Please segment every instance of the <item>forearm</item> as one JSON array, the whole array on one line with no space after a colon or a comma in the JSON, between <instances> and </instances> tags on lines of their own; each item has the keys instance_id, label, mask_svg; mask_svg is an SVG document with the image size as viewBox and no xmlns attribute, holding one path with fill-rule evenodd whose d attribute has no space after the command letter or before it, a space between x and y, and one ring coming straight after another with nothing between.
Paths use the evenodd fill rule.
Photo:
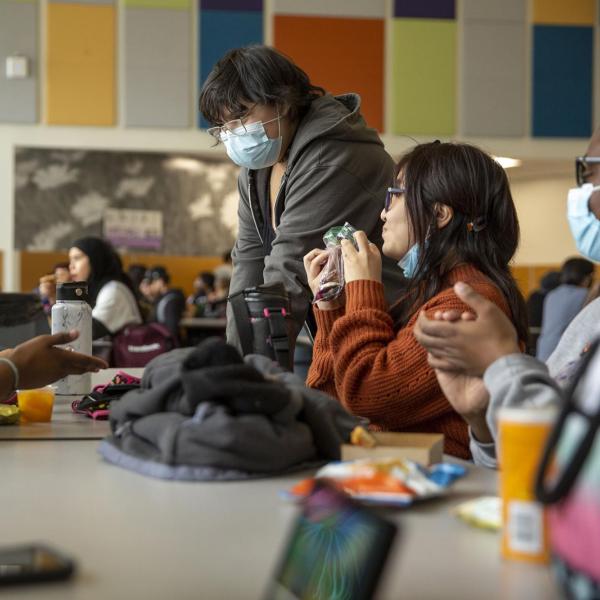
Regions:
<instances>
[{"instance_id":1,"label":"forearm","mask_svg":"<svg viewBox=\"0 0 600 600\"><path fill-rule=\"evenodd\" d=\"M395 332L383 294L383 286L375 281L352 281L346 288L347 303L345 316L337 320L329 337L334 364L335 380L338 397L351 412L364 416L387 428L395 429L417 425L424 421L438 418L451 410L448 402L444 400L433 372L427 364L426 351L416 342L410 326Z\"/></svg>"},{"instance_id":2,"label":"forearm","mask_svg":"<svg viewBox=\"0 0 600 600\"><path fill-rule=\"evenodd\" d=\"M333 357L329 340L332 328L336 320L344 315L344 308L339 308L335 310L322 310L316 309L314 312L317 325L317 333L313 348L313 356L306 381L307 386L322 390L335 396L335 386L333 364Z\"/></svg>"},{"instance_id":3,"label":"forearm","mask_svg":"<svg viewBox=\"0 0 600 600\"><path fill-rule=\"evenodd\" d=\"M9 365L4 362L0 362L0 401L4 401L9 398L11 394L15 391L15 380L13 371Z\"/></svg>"}]
</instances>

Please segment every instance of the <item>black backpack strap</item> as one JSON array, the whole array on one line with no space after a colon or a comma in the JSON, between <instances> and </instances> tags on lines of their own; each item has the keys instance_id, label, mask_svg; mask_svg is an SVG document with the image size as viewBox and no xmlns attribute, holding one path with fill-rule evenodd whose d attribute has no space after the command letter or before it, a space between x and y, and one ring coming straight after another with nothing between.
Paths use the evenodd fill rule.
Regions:
<instances>
[{"instance_id":1,"label":"black backpack strap","mask_svg":"<svg viewBox=\"0 0 600 600\"><path fill-rule=\"evenodd\" d=\"M242 349L242 353L244 356L253 352L253 331L251 323L251 319L244 296L243 291L228 297L231 306L236 326Z\"/></svg>"},{"instance_id":2,"label":"black backpack strap","mask_svg":"<svg viewBox=\"0 0 600 600\"><path fill-rule=\"evenodd\" d=\"M289 339L286 318L286 310L283 308L265 308L263 312L264 316L268 323L269 327L271 343L274 351L275 358L281 367L287 369L291 369Z\"/></svg>"}]
</instances>

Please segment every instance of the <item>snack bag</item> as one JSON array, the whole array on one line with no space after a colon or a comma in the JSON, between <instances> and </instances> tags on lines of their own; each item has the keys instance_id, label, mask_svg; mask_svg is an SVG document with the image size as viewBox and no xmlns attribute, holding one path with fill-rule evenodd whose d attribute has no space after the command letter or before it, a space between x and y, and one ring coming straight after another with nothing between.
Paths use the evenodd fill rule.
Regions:
<instances>
[{"instance_id":1,"label":"snack bag","mask_svg":"<svg viewBox=\"0 0 600 600\"><path fill-rule=\"evenodd\" d=\"M322 238L329 253L327 262L321 273L319 283L319 288L312 303L319 301L330 301L340 296L345 286L343 267L343 261L341 251L341 240L346 239L351 240L356 248L356 244L353 235L357 230L347 222L342 226L331 227Z\"/></svg>"}]
</instances>

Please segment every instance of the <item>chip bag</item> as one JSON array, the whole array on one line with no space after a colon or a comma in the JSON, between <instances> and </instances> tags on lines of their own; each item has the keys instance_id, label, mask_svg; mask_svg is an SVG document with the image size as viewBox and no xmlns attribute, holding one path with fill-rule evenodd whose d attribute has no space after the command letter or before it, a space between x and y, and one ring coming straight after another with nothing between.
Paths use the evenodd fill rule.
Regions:
<instances>
[{"instance_id":1,"label":"chip bag","mask_svg":"<svg viewBox=\"0 0 600 600\"><path fill-rule=\"evenodd\" d=\"M353 226L346 222L343 226L338 226L330 228L323 237L328 256L327 261L321 273L319 281L319 287L314 299L313 303L320 301L330 301L339 297L343 291L345 283L343 261L341 250L341 242L344 238L350 240L357 247L354 238L354 234L357 230Z\"/></svg>"}]
</instances>

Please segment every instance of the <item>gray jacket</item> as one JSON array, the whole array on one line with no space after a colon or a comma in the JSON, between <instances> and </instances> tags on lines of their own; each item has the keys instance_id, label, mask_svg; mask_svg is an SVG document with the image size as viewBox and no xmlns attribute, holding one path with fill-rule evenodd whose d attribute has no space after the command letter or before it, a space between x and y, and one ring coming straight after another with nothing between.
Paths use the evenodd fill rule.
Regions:
<instances>
[{"instance_id":1,"label":"gray jacket","mask_svg":"<svg viewBox=\"0 0 600 600\"><path fill-rule=\"evenodd\" d=\"M360 113L360 97L354 93L335 97L329 95L316 99L300 123L290 147L287 165L276 201L274 226L277 233L271 248L267 248L262 236L265 219L262 209L266 187L256 185L264 171L241 170L238 183L240 199L238 211L239 231L232 255L234 268L229 294L263 283L282 282L292 297L292 314L296 335L302 327L312 297L303 265L303 256L311 249L323 246L322 236L331 227L347 222L365 231L370 240L381 248L381 214L386 190L393 180L394 162L386 152L376 131L367 127ZM383 280L390 297L396 297L403 284L402 272L393 261L384 258ZM228 310L227 340L239 347L239 340L230 310Z\"/></svg>"},{"instance_id":2,"label":"gray jacket","mask_svg":"<svg viewBox=\"0 0 600 600\"><path fill-rule=\"evenodd\" d=\"M535 358L522 354L509 355L495 361L484 373L484 383L490 394L490 402L487 413L486 419L494 440L497 440L497 410L504 406L542 406L558 404L562 401L561 390L569 385L581 359L584 348L600 335L600 298L585 307L571 323L562 336L556 349L545 365ZM470 447L475 463L492 468L497 466L495 444L481 444L471 436Z\"/></svg>"},{"instance_id":3,"label":"gray jacket","mask_svg":"<svg viewBox=\"0 0 600 600\"><path fill-rule=\"evenodd\" d=\"M486 420L494 441L497 442L498 432L498 425L497 418L499 409L503 407L541 407L561 404L563 398L561 389L555 379L551 377L545 364L531 356L524 354L512 354L501 358L496 361L484 372L484 383L490 394L490 401L487 411ZM477 442L471 435L471 450L474 462L480 465L493 468L497 466L496 448L495 443L483 444Z\"/></svg>"}]
</instances>

